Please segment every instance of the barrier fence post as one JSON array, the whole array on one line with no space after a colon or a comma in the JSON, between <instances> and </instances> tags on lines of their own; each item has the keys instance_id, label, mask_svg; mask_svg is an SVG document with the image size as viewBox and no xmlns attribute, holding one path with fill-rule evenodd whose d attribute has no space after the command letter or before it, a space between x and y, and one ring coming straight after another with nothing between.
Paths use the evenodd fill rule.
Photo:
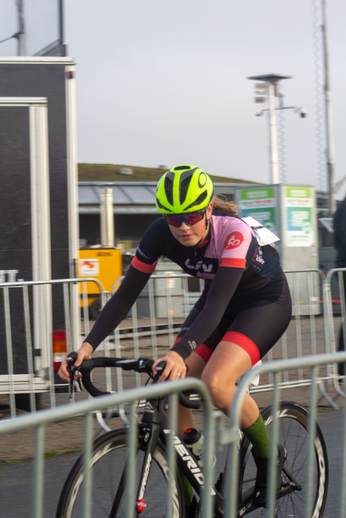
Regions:
<instances>
[{"instance_id":1,"label":"barrier fence post","mask_svg":"<svg viewBox=\"0 0 346 518\"><path fill-rule=\"evenodd\" d=\"M175 475L177 471L176 458L174 444L174 438L177 433L176 429L177 417L177 393L173 393L168 396L169 413L170 421L172 425L170 432L168 436L168 480L167 503L167 518L172 518L173 512L172 500L171 496L174 492Z\"/></svg>"},{"instance_id":2,"label":"barrier fence post","mask_svg":"<svg viewBox=\"0 0 346 518\"><path fill-rule=\"evenodd\" d=\"M43 425L39 425L36 430L35 437L35 456L34 479L34 518L43 518L43 497L44 467L44 441L45 429Z\"/></svg>"},{"instance_id":3,"label":"barrier fence post","mask_svg":"<svg viewBox=\"0 0 346 518\"><path fill-rule=\"evenodd\" d=\"M132 402L130 405L130 424L127 437L129 451L126 466L126 477L127 499L127 518L134 518L135 505L136 498L135 489L136 477L135 470L136 456L137 436L138 426L137 428L136 409L136 403Z\"/></svg>"},{"instance_id":4,"label":"barrier fence post","mask_svg":"<svg viewBox=\"0 0 346 518\"><path fill-rule=\"evenodd\" d=\"M341 482L341 486L342 490L340 492L340 510L341 514L340 518L346 518L346 489L345 491L346 485L346 405L344 402L343 417L344 417L343 422L343 434L342 457L342 465ZM346 395L346 375L343 381L343 391Z\"/></svg>"},{"instance_id":5,"label":"barrier fence post","mask_svg":"<svg viewBox=\"0 0 346 518\"><path fill-rule=\"evenodd\" d=\"M85 415L84 424L84 442L83 461L85 473L84 484L83 507L83 518L91 518L93 514L92 511L92 503L91 499L92 489L92 481L93 469L91 465L92 443L92 415L90 412Z\"/></svg>"},{"instance_id":6,"label":"barrier fence post","mask_svg":"<svg viewBox=\"0 0 346 518\"><path fill-rule=\"evenodd\" d=\"M15 404L15 394L13 377L14 373L13 368L13 355L12 344L11 321L10 309L9 294L9 290L6 286L3 291L4 299L5 325L6 338L7 356L8 373L9 383L10 397L11 415L12 419L16 415Z\"/></svg>"},{"instance_id":7,"label":"barrier fence post","mask_svg":"<svg viewBox=\"0 0 346 518\"><path fill-rule=\"evenodd\" d=\"M29 299L28 294L28 286L23 284L23 298L24 316L25 328L26 344L28 367L29 378L30 390L30 405L31 411L36 411L36 398L35 398L33 381L34 375L33 355L32 344L32 339L30 321Z\"/></svg>"},{"instance_id":8,"label":"barrier fence post","mask_svg":"<svg viewBox=\"0 0 346 518\"><path fill-rule=\"evenodd\" d=\"M272 408L273 422L273 434L270 446L270 462L269 473L270 477L269 492L269 518L273 518L275 515L276 491L276 465L277 449L279 430L279 422L278 418L279 406L279 401L280 389L279 384L281 376L281 371L275 371L274 374L274 387Z\"/></svg>"},{"instance_id":9,"label":"barrier fence post","mask_svg":"<svg viewBox=\"0 0 346 518\"><path fill-rule=\"evenodd\" d=\"M316 431L316 406L317 384L316 385L317 372L318 366L312 366L311 369L312 373L311 377L312 381L310 392L309 418L308 421L309 438L308 465L308 471L307 476L308 486L306 502L306 516L311 516L312 508L313 486L312 488L313 474L313 468L314 446Z\"/></svg>"}]
</instances>

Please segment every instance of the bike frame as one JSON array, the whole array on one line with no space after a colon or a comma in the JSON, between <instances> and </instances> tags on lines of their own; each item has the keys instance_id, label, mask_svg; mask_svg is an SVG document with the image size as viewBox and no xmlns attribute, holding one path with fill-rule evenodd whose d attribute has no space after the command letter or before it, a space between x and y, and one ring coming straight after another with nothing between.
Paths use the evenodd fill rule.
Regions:
<instances>
[{"instance_id":1,"label":"bike frame","mask_svg":"<svg viewBox=\"0 0 346 518\"><path fill-rule=\"evenodd\" d=\"M167 448L168 442L168 437L173 433L173 442L174 448L177 454L177 465L187 479L198 495L201 495L201 491L204 485L204 476L196 458L176 433L172 431L170 422L165 412L168 408L166 398L158 398L146 401L142 419L139 423L139 436L145 444L144 456L137 496L137 501L144 498L149 473L156 445L159 439ZM212 495L214 511L220 515L223 515L224 499L218 491L212 486L210 489Z\"/></svg>"},{"instance_id":2,"label":"bike frame","mask_svg":"<svg viewBox=\"0 0 346 518\"><path fill-rule=\"evenodd\" d=\"M177 454L177 467L185 476L197 494L201 496L201 491L204 486L204 475L198 464L198 460L172 428L166 412L168 408L167 397L158 397L146 401L142 418L138 424L139 430L138 435L144 454L136 502L144 500L148 478L156 446L159 440L168 449L168 438L172 435L173 446ZM85 361L85 371L83 371L83 383L88 392L94 396L106 394L95 388L90 379L90 371L97 366L105 366L120 367L126 370L134 370L151 375L152 360L144 359L135 360L123 359L99 358L99 359ZM225 487L227 459L226 461L221 481L217 481L215 485L210 488L215 516L224 517L225 499ZM242 517L256 508L252 501L253 488L249 488L245 495L238 494L238 516ZM110 517L115 517L127 483L127 464L126 462L112 506ZM279 492L278 499L295 490L301 489L285 465L283 470L291 481L290 485ZM197 408L181 393L181 399L180 403L189 408ZM239 441L238 448L242 450L244 437ZM238 471L240 477L242 467L238 465ZM71 380L71 391L73 391L73 384ZM151 376L155 384L157 380ZM86 369L87 362L90 369ZM72 352L71 357L76 354Z\"/></svg>"}]
</instances>

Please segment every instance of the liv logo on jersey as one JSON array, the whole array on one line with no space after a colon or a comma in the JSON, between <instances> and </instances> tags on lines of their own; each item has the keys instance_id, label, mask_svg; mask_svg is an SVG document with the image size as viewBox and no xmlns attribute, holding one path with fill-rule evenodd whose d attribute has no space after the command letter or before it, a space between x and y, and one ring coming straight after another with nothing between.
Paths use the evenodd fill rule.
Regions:
<instances>
[{"instance_id":1,"label":"liv logo on jersey","mask_svg":"<svg viewBox=\"0 0 346 518\"><path fill-rule=\"evenodd\" d=\"M218 265L217 259L205 258L203 260L199 260L196 262L191 262L190 258L188 258L185 262L185 266L187 269L192 270L198 271L200 270L205 273L214 273L217 271Z\"/></svg>"},{"instance_id":2,"label":"liv logo on jersey","mask_svg":"<svg viewBox=\"0 0 346 518\"><path fill-rule=\"evenodd\" d=\"M239 232L235 231L228 235L224 244L224 249L227 250L236 248L240 246L243 241L243 235Z\"/></svg>"}]
</instances>

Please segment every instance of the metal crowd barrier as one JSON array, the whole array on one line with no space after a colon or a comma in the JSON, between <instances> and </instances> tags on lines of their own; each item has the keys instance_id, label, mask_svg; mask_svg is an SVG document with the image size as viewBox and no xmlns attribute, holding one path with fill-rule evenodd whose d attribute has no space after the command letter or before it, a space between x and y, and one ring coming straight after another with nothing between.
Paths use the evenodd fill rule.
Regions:
<instances>
[{"instance_id":1,"label":"metal crowd barrier","mask_svg":"<svg viewBox=\"0 0 346 518\"><path fill-rule=\"evenodd\" d=\"M100 282L92 278L0 283L3 294L4 331L0 343L0 353L7 368L7 373L0 372L0 394L9 393L12 418L16 415L16 398L18 394L28 394L31 411L36 409L35 393L49 393L49 405L53 407L57 404L55 380L52 364L51 344L52 318L53 309L50 301L52 288L63 290L59 304L63 314L63 326L67 333L68 351L78 349L93 323L89 321L87 283L95 283L100 291L102 307L111 295L104 290ZM200 280L199 291L189 292L189 274L166 273L153 275L125 320L104 342L95 353L125 357L151 356L156 359L171 347L182 323L201 293L203 281ZM298 358L335 351L335 332L338 316L333 314L331 280L337 275L341 284L343 269L333 270L325 277L319 269L286 270L291 292L293 305L293 315L289 328L277 344L268 354L264 361ZM336 365L326 365L319 373L319 388L321 395L330 405L336 407L335 397L346 397L339 385ZM140 375L118 372L115 378L107 368L102 375L104 379L102 388L108 391L138 387L142 384ZM301 366L294 370L284 372L280 387L289 389L309 386L311 382L308 370ZM264 392L273 390L273 375L269 372L262 376L259 385L251 388L251 392ZM9 291L21 292L21 313L13 306ZM343 286L340 284L342 318L345 322L345 299ZM14 323L23 327L22 335L18 337L13 329ZM116 290L124 277L120 277L114 285L112 292ZM18 362L24 365L23 372L16 372ZM57 304L53 295L54 311ZM79 282L83 288L78 292ZM79 309L79 298L83 301ZM28 291L32 285L33 294ZM0 298L0 316L2 311Z\"/></svg>"},{"instance_id":2,"label":"metal crowd barrier","mask_svg":"<svg viewBox=\"0 0 346 518\"><path fill-rule=\"evenodd\" d=\"M322 271L318 269L302 269L300 270L285 270L290 289L292 302L292 318L289 327L277 344L270 350L263 362L283 359L298 358L328 352L328 329L330 324L324 315L324 276ZM294 370L284 372L281 382L281 388L295 388L309 386L311 382L308 371L301 366ZM319 388L323 397L331 404L324 382L331 379L331 373L328 366L320 371ZM261 392L273 389L273 376L270 372L262 377L259 386L251 388L251 392Z\"/></svg>"},{"instance_id":3,"label":"metal crowd barrier","mask_svg":"<svg viewBox=\"0 0 346 518\"><path fill-rule=\"evenodd\" d=\"M91 445L93 439L92 428L92 413L99 411L126 404L130 405L129 425L128 429L129 459L134 459L137 442L136 433L137 429L136 410L138 401L142 399L168 395L169 413L173 429L177 429L177 406L178 402L177 393L183 390L193 390L201 398L204 420L204 434L205 462L203 471L206 487L210 487L212 483L211 459L214 442L213 407L210 395L205 386L200 380L190 378L175 382L170 382L132 389L124 392L78 402L73 405L67 405L27 415L19 419L13 419L0 422L0 434L12 434L21 430L35 429L34 477L33 506L32 517L39 518L46 516L43 506L44 496L44 441L45 427L49 424L80 416L84 416L84 464L90 467ZM128 492L128 502L136 502L134 464L129 462L127 476ZM169 434L167 445L169 473L175 473L176 457L174 453L173 434ZM83 518L92 518L91 490L84 490ZM203 495L203 508L202 518L208 518L212 516L210 491L205 491ZM87 469L85 477L85 487L90 489L92 481L92 469ZM134 506L128 506L126 518L134 518ZM167 506L171 511L172 503L171 492L167 490ZM168 487L172 487L173 479L169 476ZM168 512L168 517L172 515Z\"/></svg>"},{"instance_id":4,"label":"metal crowd barrier","mask_svg":"<svg viewBox=\"0 0 346 518\"><path fill-rule=\"evenodd\" d=\"M229 415L229 425L223 442L229 444L226 484L227 504L225 516L229 518L236 518L237 514L236 508L238 475L237 468L239 460L239 434L240 418L243 401L252 381L256 376L271 373L274 378L274 386L272 394L273 433L272 441L274 445L278 442L279 430L278 416L281 387L281 378L285 371L300 368L309 368L311 372L310 377L311 381L309 395L309 410L308 429L310 433L309 438L307 469L308 491L306 500L302 503L305 518L310 518L313 504L312 483L312 476L314 449L314 433L317 414L317 389L319 382L319 370L330 364L336 364L346 361L346 353L328 353L330 354L315 355L308 357L268 362L252 369L245 374L238 387ZM338 508L340 518L346 518L346 496L345 492L346 482L346 405L343 407L343 428L340 434L340 457L342 461L341 476L332 470L334 466L330 466L330 473L333 478L330 482L335 485L339 483L340 502ZM275 482L276 473L274 468L275 462L273 458L274 448L271 448L271 464L269 485L270 489L268 507L268 518L275 518ZM344 380L344 388L346 385L346 380Z\"/></svg>"},{"instance_id":5,"label":"metal crowd barrier","mask_svg":"<svg viewBox=\"0 0 346 518\"><path fill-rule=\"evenodd\" d=\"M215 478L211 464L211 455L219 445L228 445L226 480L226 518L234 518L238 515L236 507L238 480L239 436L240 417L243 401L252 380L258 375L272 373L274 377L274 387L272 392L273 420L273 432L272 441L274 445L278 441L279 424L277 419L281 389L280 380L285 371L302 367L311 369L311 377L308 428L310 435L309 442L306 446L308 450L308 459L305 478L308 482L307 495L302 505L301 516L310 518L313 501L313 497L311 484L314 449L314 425L317 415L317 396L318 372L324 365L346 361L346 353L334 353L265 363L248 372L242 379L231 408L228 425L224 426L214 411L210 396L205 386L199 380L188 378L183 380L129 390L125 392L79 402L72 406L68 405L28 415L21 418L0 422L0 434L12 434L20 430L35 429L35 436L33 510L32 517L39 518L45 516L43 505L44 498L44 439L45 427L49 424L79 416L84 416L84 466L90 466L92 434L92 413L98 410L102 410L119 405L130 404L130 411L128 433L128 441L130 449L129 459L135 459L136 437L136 402L141 399L169 395L169 410L174 429L176 429L177 407L177 392L183 390L192 390L198 394L203 403L205 463L203 470L205 481L204 487L209 488ZM342 465L341 476L334 472L332 464L329 471L333 477L331 482L335 487L340 485L339 518L346 518L346 495L344 489L346 485L346 404L343 411L343 428L340 434L340 457ZM270 488L268 512L269 518L273 518L275 514L274 496L276 479L274 451L274 446L271 448L269 484ZM212 514L212 504L210 491L202 491L202 518L210 518ZM135 502L134 463L130 462L127 477L129 492L129 502ZM176 456L174 454L173 435L169 435L168 458L169 473L175 473ZM92 517L91 491L85 490L84 495L84 518ZM91 488L92 480L92 469L88 468L85 477L86 488ZM133 518L134 514L133 506L128 506L126 517ZM168 491L167 498L168 509L171 510L171 499ZM305 450L301 455L307 455ZM173 483L170 477L168 483Z\"/></svg>"},{"instance_id":6,"label":"metal crowd barrier","mask_svg":"<svg viewBox=\"0 0 346 518\"><path fill-rule=\"evenodd\" d=\"M346 344L346 324L345 293L346 268L336 268L328 271L324 284L324 297L325 317L328 323L327 329L326 346L326 352L332 353L338 350L339 346L337 342L336 335L338 338L338 343L343 337L343 344ZM346 396L345 392L340 385L339 381L340 377L337 364L331 364L329 367L330 376L336 393L333 402L340 396L344 399ZM337 284L334 283L338 297L333 296L333 281L337 281ZM335 318L340 313L340 319ZM346 364L344 364L344 372L345 374ZM332 307L337 308L335 311Z\"/></svg>"},{"instance_id":7,"label":"metal crowd barrier","mask_svg":"<svg viewBox=\"0 0 346 518\"><path fill-rule=\"evenodd\" d=\"M32 411L36 410L36 394L49 393L51 407L56 407L56 387L53 366L53 340L52 333L57 323L65 330L68 351L72 351L79 347L81 342L81 331L84 335L89 329L88 303L86 288L87 282L96 284L104 304L105 294L102 284L94 278L77 278L40 281L21 281L0 283L0 287L3 296L0 300L0 316L2 313L3 320L0 325L0 366L0 394L9 394L11 417L16 417L16 396L28 396L28 408ZM82 305L80 309L80 297L77 288L80 283L82 286L81 293Z\"/></svg>"},{"instance_id":8,"label":"metal crowd barrier","mask_svg":"<svg viewBox=\"0 0 346 518\"><path fill-rule=\"evenodd\" d=\"M124 349L123 345L125 338L133 340L133 352L127 347L127 352L137 357L143 354L141 342L153 358L157 358L159 341L166 348L172 346L181 324L187 316L192 307L191 300L194 304L201 292L194 292L190 295L187 284L190 275L173 273L168 275L152 275L145 293L147 312L146 318L140 317L141 307L141 300L134 305L127 326L127 334L120 328L116 329L112 337L108 338L105 343L105 350L109 352L114 349L116 356L121 356ZM318 269L306 269L302 270L285 270L291 292L293 315L290 326L281 339L268 354L264 361L270 361L279 359L300 358L307 356L329 352L328 337L329 320L325 318L324 307L323 272ZM300 367L294 372L285 372L281 384L282 388L294 388L308 386L312 383L305 368ZM320 374L319 385L322 397L327 399L329 404L333 404L324 383L333 379L333 373L328 365ZM251 388L251 392L261 392L273 390L273 375L269 373L262 377L259 385ZM124 386L121 376L117 380L117 390L122 390ZM114 293L124 277L114 283L112 292ZM177 317L176 307L179 296L181 301L180 310ZM158 308L162 315L164 310L164 319L157 318ZM138 374L135 382L136 386L140 386L140 378ZM167 334L167 340L164 339L163 334ZM145 342L145 337L151 338Z\"/></svg>"}]
</instances>

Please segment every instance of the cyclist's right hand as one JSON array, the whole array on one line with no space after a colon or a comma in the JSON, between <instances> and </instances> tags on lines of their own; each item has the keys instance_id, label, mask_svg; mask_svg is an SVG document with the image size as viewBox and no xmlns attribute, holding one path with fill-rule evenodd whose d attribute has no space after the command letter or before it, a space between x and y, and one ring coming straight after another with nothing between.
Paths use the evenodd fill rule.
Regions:
<instances>
[{"instance_id":1,"label":"cyclist's right hand","mask_svg":"<svg viewBox=\"0 0 346 518\"><path fill-rule=\"evenodd\" d=\"M90 359L91 355L93 352L93 348L88 342L84 342L80 348L76 351L77 355L77 358L74 365L77 369L81 364L83 360ZM67 382L70 382L70 375L67 368L67 357L65 357L61 364L59 369L58 374L60 378ZM77 375L75 375L75 379L78 379Z\"/></svg>"}]
</instances>

